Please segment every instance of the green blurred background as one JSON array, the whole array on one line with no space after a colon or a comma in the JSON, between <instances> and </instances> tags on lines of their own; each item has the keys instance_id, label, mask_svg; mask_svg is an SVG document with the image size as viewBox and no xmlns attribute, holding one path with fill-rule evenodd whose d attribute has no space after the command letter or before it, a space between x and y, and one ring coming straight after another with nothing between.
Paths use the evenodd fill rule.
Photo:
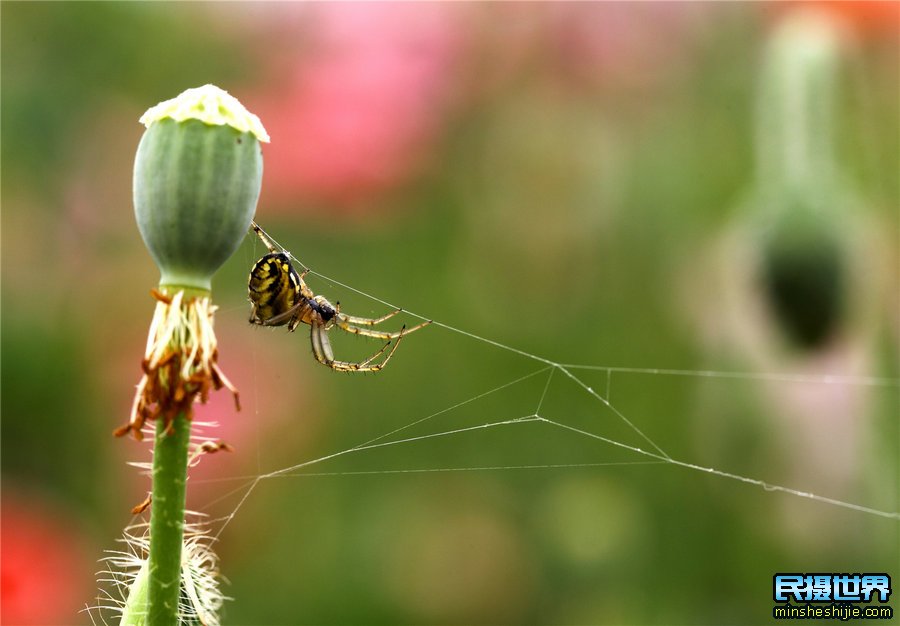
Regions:
<instances>
[{"instance_id":1,"label":"green blurred background","mask_svg":"<svg viewBox=\"0 0 900 626\"><path fill-rule=\"evenodd\" d=\"M97 559L115 543L150 484L128 461L149 461L148 445L110 436L127 417L153 305L149 292L158 277L134 224L129 188L143 110L192 86L217 83L259 115L271 136L257 221L315 271L425 317L553 361L602 367L572 370L673 458L895 513L898 503L899 171L898 4L889 2L556 4L8 3L2 4L2 624L90 624L82 608L95 603ZM196 412L235 452L204 457L189 483L189 506L211 517L229 601L221 613L225 624L756 624L769 621L774 572L886 572L900 577L899 522L672 466L577 433L542 423L507 425L350 453L258 484L227 525L253 477L339 452L433 415L389 439L430 435L538 414L549 419L644 450L651 447L614 412L560 372L542 372L483 397L475 397L542 369L543 363L436 325L407 338L386 370L376 375L338 375L313 362L306 334L247 325L246 277L263 246L250 238L214 280L221 364L242 393L244 410L236 414L224 394ZM769 153L757 146L788 141L760 121L767 44L785 23L822 25L838 51L833 129L838 174L810 178L787 199L758 175ZM814 233L828 237L829 263L795 264L791 254L767 258L775 208L837 188L816 204ZM380 316L387 307L318 275L309 286L357 316ZM772 276L786 276L826 295L815 308L780 301ZM339 359L369 354L378 347L356 338L334 337ZM688 369L686 376L607 370L603 367ZM786 375L843 377L830 384L799 381ZM713 377L707 372L760 372L769 376Z\"/></svg>"}]
</instances>

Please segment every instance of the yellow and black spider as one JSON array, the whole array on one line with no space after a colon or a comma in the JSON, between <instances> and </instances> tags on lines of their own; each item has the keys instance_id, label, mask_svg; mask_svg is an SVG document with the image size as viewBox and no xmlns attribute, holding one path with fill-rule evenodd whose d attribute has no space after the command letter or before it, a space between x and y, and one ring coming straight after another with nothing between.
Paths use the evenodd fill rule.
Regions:
<instances>
[{"instance_id":1,"label":"yellow and black spider","mask_svg":"<svg viewBox=\"0 0 900 626\"><path fill-rule=\"evenodd\" d=\"M309 270L299 273L293 268L289 255L273 242L255 222L251 222L251 227L269 251L252 268L249 278L249 298L252 306L249 322L265 326L280 326L286 324L292 333L301 322L311 326L310 337L313 353L317 361L337 371L356 372L377 372L386 365L404 336L429 324L430 320L408 329L404 326L397 332L383 332L370 328L397 315L401 310L396 310L376 319L351 316L341 313L339 304L333 305L321 295L315 295L303 280ZM334 326L346 332L388 341L379 351L361 362L339 361L335 359L327 333ZM395 339L393 346L381 361L373 364L388 348Z\"/></svg>"}]
</instances>

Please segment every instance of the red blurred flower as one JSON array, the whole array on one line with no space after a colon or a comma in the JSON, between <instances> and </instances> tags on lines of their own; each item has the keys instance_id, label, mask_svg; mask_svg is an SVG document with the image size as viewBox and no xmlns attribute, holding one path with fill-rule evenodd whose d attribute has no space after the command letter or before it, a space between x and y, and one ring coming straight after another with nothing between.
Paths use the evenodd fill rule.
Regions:
<instances>
[{"instance_id":1,"label":"red blurred flower","mask_svg":"<svg viewBox=\"0 0 900 626\"><path fill-rule=\"evenodd\" d=\"M86 582L91 580L93 569L82 544L83 539L74 532L71 524L65 523L65 519L43 507L15 500L5 494L0 522L2 529L2 545L0 551L0 623L11 625L42 624L68 624L78 621L77 614L91 594Z\"/></svg>"},{"instance_id":2,"label":"red blurred flower","mask_svg":"<svg viewBox=\"0 0 900 626\"><path fill-rule=\"evenodd\" d=\"M282 53L297 56L278 80L280 89L253 103L274 141L265 150L266 165L265 204L285 205L299 199L350 209L365 206L380 195L404 183L423 168L444 119L456 65L461 52L459 8L440 4L334 4L304 6L311 27L303 30L313 38L291 52L293 41L275 43Z\"/></svg>"}]
</instances>

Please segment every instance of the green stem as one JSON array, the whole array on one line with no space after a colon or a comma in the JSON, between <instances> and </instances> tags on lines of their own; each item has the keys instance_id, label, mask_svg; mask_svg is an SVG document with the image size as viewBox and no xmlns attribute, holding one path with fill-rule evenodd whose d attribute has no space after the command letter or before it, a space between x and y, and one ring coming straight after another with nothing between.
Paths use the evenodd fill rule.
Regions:
<instances>
[{"instance_id":1,"label":"green stem","mask_svg":"<svg viewBox=\"0 0 900 626\"><path fill-rule=\"evenodd\" d=\"M173 420L171 432L166 433L165 419L157 419L157 423L153 461L153 473L149 568L150 575L148 617L148 626L177 626L177 610L180 592L181 562L185 510L186 476L190 430L190 421L181 413Z\"/></svg>"}]
</instances>

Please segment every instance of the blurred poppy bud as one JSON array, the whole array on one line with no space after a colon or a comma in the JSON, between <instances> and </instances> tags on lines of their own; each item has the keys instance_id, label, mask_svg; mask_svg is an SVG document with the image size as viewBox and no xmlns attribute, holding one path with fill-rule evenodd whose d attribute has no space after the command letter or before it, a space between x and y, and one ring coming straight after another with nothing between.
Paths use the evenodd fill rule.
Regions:
<instances>
[{"instance_id":1,"label":"blurred poppy bud","mask_svg":"<svg viewBox=\"0 0 900 626\"><path fill-rule=\"evenodd\" d=\"M842 176L836 157L836 105L843 47L843 34L828 14L802 10L786 18L772 34L766 50L759 93L757 138L759 178L754 202L762 218L759 272L763 291L776 322L793 345L811 350L826 343L837 331L844 318L848 288L848 234L845 225L855 203Z\"/></svg>"}]
</instances>

